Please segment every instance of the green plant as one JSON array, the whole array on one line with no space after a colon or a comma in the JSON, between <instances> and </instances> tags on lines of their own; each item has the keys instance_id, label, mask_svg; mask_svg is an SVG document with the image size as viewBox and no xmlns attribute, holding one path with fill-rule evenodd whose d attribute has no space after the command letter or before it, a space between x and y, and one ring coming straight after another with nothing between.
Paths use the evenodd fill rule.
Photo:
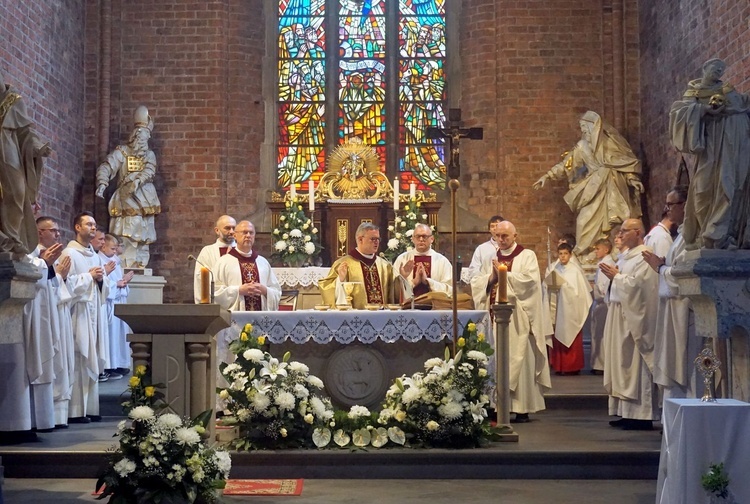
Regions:
<instances>
[{"instance_id":1,"label":"green plant","mask_svg":"<svg viewBox=\"0 0 750 504\"><path fill-rule=\"evenodd\" d=\"M725 472L723 463L711 464L708 471L701 476L701 482L703 489L717 497L724 498L728 497L728 486L730 481L727 473Z\"/></svg>"}]
</instances>

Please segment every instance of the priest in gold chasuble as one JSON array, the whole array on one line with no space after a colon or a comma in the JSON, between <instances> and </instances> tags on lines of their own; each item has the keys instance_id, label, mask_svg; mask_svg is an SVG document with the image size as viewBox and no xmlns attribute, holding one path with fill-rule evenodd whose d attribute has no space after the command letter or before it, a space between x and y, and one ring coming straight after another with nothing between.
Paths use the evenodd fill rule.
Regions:
<instances>
[{"instance_id":1,"label":"priest in gold chasuble","mask_svg":"<svg viewBox=\"0 0 750 504\"><path fill-rule=\"evenodd\" d=\"M372 223L361 223L356 232L356 238L357 246L346 256L340 258L334 262L328 275L317 282L325 305L343 305L348 304L347 295L352 296L351 304L354 309L365 309L365 304L394 304L394 286L392 264L377 255L380 242L380 229ZM353 284L353 288L348 295L345 287Z\"/></svg>"}]
</instances>

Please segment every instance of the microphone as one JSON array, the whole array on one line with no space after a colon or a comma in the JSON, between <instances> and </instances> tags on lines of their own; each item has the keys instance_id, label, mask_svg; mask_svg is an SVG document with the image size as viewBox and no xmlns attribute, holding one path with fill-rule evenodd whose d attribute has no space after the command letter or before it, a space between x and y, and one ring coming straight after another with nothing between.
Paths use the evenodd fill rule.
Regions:
<instances>
[{"instance_id":1,"label":"microphone","mask_svg":"<svg viewBox=\"0 0 750 504\"><path fill-rule=\"evenodd\" d=\"M212 270L200 261L194 256L191 254L187 256L188 260L194 261L208 271L210 275L210 297L209 299L211 304L214 304L214 278Z\"/></svg>"}]
</instances>

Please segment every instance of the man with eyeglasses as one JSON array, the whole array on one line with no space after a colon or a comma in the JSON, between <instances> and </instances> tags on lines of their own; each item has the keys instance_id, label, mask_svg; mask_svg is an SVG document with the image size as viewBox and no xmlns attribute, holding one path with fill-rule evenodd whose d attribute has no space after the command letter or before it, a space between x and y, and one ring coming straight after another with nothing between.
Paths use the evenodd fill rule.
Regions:
<instances>
[{"instance_id":1,"label":"man with eyeglasses","mask_svg":"<svg viewBox=\"0 0 750 504\"><path fill-rule=\"evenodd\" d=\"M694 316L689 298L679 296L677 283L671 273L675 261L685 249L685 242L683 234L684 205L687 194L687 187L681 186L673 189L667 197L667 208L674 223L679 226L677 236L665 254L643 251L644 260L659 274L659 304L657 314L657 335L654 348L654 380L662 392L662 399L697 397L696 369L691 360L701 351L701 338L695 337Z\"/></svg>"},{"instance_id":2,"label":"man with eyeglasses","mask_svg":"<svg viewBox=\"0 0 750 504\"><path fill-rule=\"evenodd\" d=\"M351 294L352 298L352 307L356 309L365 309L366 304L381 305L394 303L394 294L393 267L389 262L378 255L381 240L379 227L369 222L364 222L358 226L355 234L356 246L345 256L341 257L334 262L327 276L319 281L318 286L325 305L347 305L347 296L344 286L345 282L355 283Z\"/></svg>"},{"instance_id":3,"label":"man with eyeglasses","mask_svg":"<svg viewBox=\"0 0 750 504\"><path fill-rule=\"evenodd\" d=\"M451 295L452 289L452 266L446 257L431 248L434 241L433 231L429 225L422 223L417 223L411 237L414 248L403 253L396 258L393 268L395 277L400 279L402 298L405 300L418 297L429 292L442 292Z\"/></svg>"},{"instance_id":4,"label":"man with eyeglasses","mask_svg":"<svg viewBox=\"0 0 750 504\"><path fill-rule=\"evenodd\" d=\"M217 261L214 270L216 291L215 296L216 303L220 304L223 308L233 311L269 311L278 310L281 293L281 287L268 261L253 249L256 234L254 226L250 221L240 221L237 225L234 233L237 240L237 246L231 249Z\"/></svg>"},{"instance_id":5,"label":"man with eyeglasses","mask_svg":"<svg viewBox=\"0 0 750 504\"><path fill-rule=\"evenodd\" d=\"M657 412L657 399L653 382L654 356L654 346L658 300L658 276L643 258L643 251L651 251L643 244L644 228L640 219L626 219L618 232L624 251L616 267L602 262L598 267L611 281L609 293L609 305L604 332L604 386L609 395L609 414L622 418L609 422L611 426L631 430L652 430L652 421L659 418Z\"/></svg>"}]
</instances>

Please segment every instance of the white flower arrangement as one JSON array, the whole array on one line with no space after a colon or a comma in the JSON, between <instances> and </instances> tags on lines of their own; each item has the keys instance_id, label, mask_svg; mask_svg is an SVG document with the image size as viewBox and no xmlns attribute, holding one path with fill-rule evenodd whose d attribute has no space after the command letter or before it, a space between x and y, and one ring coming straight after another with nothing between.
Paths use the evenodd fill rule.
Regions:
<instances>
[{"instance_id":1,"label":"white flower arrangement","mask_svg":"<svg viewBox=\"0 0 750 504\"><path fill-rule=\"evenodd\" d=\"M296 199L285 202L285 212L279 216L279 226L273 229L274 249L272 257L284 264L297 266L313 264L322 249L318 235L318 230L304 212L302 205L299 205Z\"/></svg>"},{"instance_id":2,"label":"white flower arrangement","mask_svg":"<svg viewBox=\"0 0 750 504\"><path fill-rule=\"evenodd\" d=\"M207 447L202 438L211 413L210 409L193 420L184 420L177 415L169 413L158 416L149 406L141 405L132 409L129 414L131 421L129 426L125 420L119 424L116 436L120 437L119 446L114 449L109 465L96 484L96 491L102 490L100 499L109 498L109 503L152 502L180 502L193 503L198 499L202 502L218 502L217 490L223 488L231 468L231 459L227 452Z\"/></svg>"}]
</instances>

